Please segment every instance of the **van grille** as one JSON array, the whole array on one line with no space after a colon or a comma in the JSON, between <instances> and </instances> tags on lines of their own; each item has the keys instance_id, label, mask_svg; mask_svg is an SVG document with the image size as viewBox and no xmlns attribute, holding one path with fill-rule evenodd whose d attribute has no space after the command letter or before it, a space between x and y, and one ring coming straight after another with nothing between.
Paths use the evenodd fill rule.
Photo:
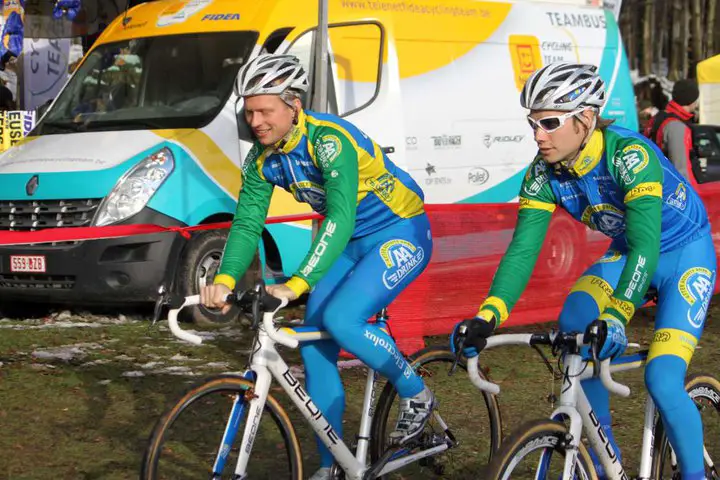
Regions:
<instances>
[{"instance_id":1,"label":"van grille","mask_svg":"<svg viewBox=\"0 0 720 480\"><path fill-rule=\"evenodd\" d=\"M21 231L32 231L60 227L72 227L89 226L102 199L75 199L71 200L7 201L0 200L0 230Z\"/></svg>"},{"instance_id":2,"label":"van grille","mask_svg":"<svg viewBox=\"0 0 720 480\"><path fill-rule=\"evenodd\" d=\"M0 288L37 289L46 289L61 290L72 289L75 284L75 276L65 275L29 274L0 274Z\"/></svg>"}]
</instances>

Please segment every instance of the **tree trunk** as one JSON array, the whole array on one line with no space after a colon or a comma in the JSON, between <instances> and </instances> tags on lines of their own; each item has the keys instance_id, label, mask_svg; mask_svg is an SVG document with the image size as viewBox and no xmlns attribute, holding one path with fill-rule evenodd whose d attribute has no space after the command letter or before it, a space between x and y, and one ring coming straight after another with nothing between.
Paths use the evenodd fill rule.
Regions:
<instances>
[{"instance_id":1,"label":"tree trunk","mask_svg":"<svg viewBox=\"0 0 720 480\"><path fill-rule=\"evenodd\" d=\"M635 68L636 58L635 44L636 42L635 38L634 19L634 2L627 2L623 9L625 14L624 18L622 22L624 29L623 37L626 41L626 45L629 67L631 70Z\"/></svg>"},{"instance_id":2,"label":"tree trunk","mask_svg":"<svg viewBox=\"0 0 720 480\"><path fill-rule=\"evenodd\" d=\"M655 0L646 0L645 4L643 20L643 56L642 67L640 70L641 77L652 73L654 47L653 38L653 33L655 29ZM698 2L701 0L693 0Z\"/></svg>"},{"instance_id":3,"label":"tree trunk","mask_svg":"<svg viewBox=\"0 0 720 480\"><path fill-rule=\"evenodd\" d=\"M683 29L682 34L682 45L681 72L682 78L687 78L689 71L690 39L690 23L691 17L690 0L683 0L683 6L682 25Z\"/></svg>"},{"instance_id":4,"label":"tree trunk","mask_svg":"<svg viewBox=\"0 0 720 480\"><path fill-rule=\"evenodd\" d=\"M681 66L682 36L682 21L684 17L682 10L682 0L672 0L672 11L671 17L672 25L670 46L669 53L669 58L670 62L668 76L669 80L674 81L679 80L681 76L680 72Z\"/></svg>"},{"instance_id":5,"label":"tree trunk","mask_svg":"<svg viewBox=\"0 0 720 480\"><path fill-rule=\"evenodd\" d=\"M703 16L703 7L704 1L700 0L692 0L691 35L692 41L693 65L704 58L703 43L703 24L702 20Z\"/></svg>"},{"instance_id":6,"label":"tree trunk","mask_svg":"<svg viewBox=\"0 0 720 480\"><path fill-rule=\"evenodd\" d=\"M663 71L663 59L665 58L667 64L667 55L669 50L666 46L668 37L667 33L670 22L668 20L669 11L668 4L668 0L656 0L658 3L655 9L656 13L654 20L653 29L656 31L654 45L655 50L654 54L654 58L657 63L654 69L654 73L659 74Z\"/></svg>"},{"instance_id":7,"label":"tree trunk","mask_svg":"<svg viewBox=\"0 0 720 480\"><path fill-rule=\"evenodd\" d=\"M715 20L715 24L712 32L714 32L713 47L713 53L716 54L720 53L720 15L717 14L717 6L716 4Z\"/></svg>"}]
</instances>

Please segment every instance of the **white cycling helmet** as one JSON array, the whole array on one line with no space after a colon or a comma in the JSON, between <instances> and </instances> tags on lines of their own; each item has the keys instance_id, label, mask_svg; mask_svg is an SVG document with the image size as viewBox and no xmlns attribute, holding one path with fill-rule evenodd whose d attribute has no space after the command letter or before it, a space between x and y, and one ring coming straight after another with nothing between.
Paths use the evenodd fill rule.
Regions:
<instances>
[{"instance_id":1,"label":"white cycling helmet","mask_svg":"<svg viewBox=\"0 0 720 480\"><path fill-rule=\"evenodd\" d=\"M239 72L235 85L235 93L239 96L244 97L258 95L280 95L289 90L304 92L308 91L308 79L307 74L300 63L298 58L292 55L278 54L265 54L250 60Z\"/></svg>"},{"instance_id":2,"label":"white cycling helmet","mask_svg":"<svg viewBox=\"0 0 720 480\"><path fill-rule=\"evenodd\" d=\"M534 72L527 80L521 94L521 106L531 110L547 110L572 111L584 107L602 108L605 102L605 91L604 82L597 73L597 67L593 65L570 63L552 63Z\"/></svg>"}]
</instances>

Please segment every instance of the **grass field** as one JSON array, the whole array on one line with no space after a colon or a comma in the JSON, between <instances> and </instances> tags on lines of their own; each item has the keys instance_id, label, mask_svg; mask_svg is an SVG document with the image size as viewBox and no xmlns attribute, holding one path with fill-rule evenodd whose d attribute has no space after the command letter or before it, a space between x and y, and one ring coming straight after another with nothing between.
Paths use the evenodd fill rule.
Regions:
<instances>
[{"instance_id":1,"label":"grass field","mask_svg":"<svg viewBox=\"0 0 720 480\"><path fill-rule=\"evenodd\" d=\"M0 479L137 479L142 454L150 431L161 413L193 384L212 374L243 371L252 337L245 327L239 325L204 332L207 342L198 348L174 340L164 325L150 327L144 312L119 316L63 313L32 319L0 321ZM536 353L527 348L509 347L484 353L482 363L503 390L499 398L506 436L524 420L545 416L552 410L547 395L558 387ZM462 374L450 377L439 371L429 381L445 400L443 407L449 424L468 443L465 451L446 460L444 478L481 478L487 442L481 398ZM632 371L620 377L634 390L630 399L613 398L614 432L623 450L629 473L637 469L645 393L642 386L642 371ZM720 356L720 303L716 297L711 309L707 327L690 370L717 373ZM347 392L346 438L352 438L358 426L365 372L363 368L342 369ZM651 309L640 312L629 330L630 340L647 346L652 333ZM296 428L302 441L306 475L317 466L314 443L306 425L297 423ZM394 478L435 478L429 470L411 468ZM293 420L300 417L276 388L273 392L290 411ZM286 352L288 364L300 366L298 352ZM508 330L536 331L548 328L548 324ZM447 343L447 337L428 338L427 343ZM270 465L265 478L273 478Z\"/></svg>"}]
</instances>

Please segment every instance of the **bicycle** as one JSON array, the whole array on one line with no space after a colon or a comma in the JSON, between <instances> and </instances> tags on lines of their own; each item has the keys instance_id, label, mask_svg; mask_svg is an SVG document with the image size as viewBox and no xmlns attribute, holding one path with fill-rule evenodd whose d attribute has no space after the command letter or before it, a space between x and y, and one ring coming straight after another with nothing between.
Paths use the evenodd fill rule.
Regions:
<instances>
[{"instance_id":1,"label":"bicycle","mask_svg":"<svg viewBox=\"0 0 720 480\"><path fill-rule=\"evenodd\" d=\"M258 478L303 478L303 463L298 436L289 415L270 391L272 379L276 380L336 459L332 469L333 477L360 480L378 478L413 463L422 464L441 474L444 466L437 456L462 446L437 410L420 438L410 445L397 446L389 443L387 427L394 424L389 419L396 393L389 381L375 403L377 373L368 368L360 425L354 451L337 435L276 349L276 344L296 349L301 342L331 338L327 333L314 327L275 327L274 316L287 302L266 294L262 282L258 282L252 290L230 294L227 301L251 311L253 320L250 328L256 332L248 368L243 375L222 375L211 378L192 388L159 419L152 431L142 464L141 478L151 480L163 478L197 478L197 472L191 475L190 468L199 466L210 479L219 479L232 456L237 458L233 479ZM501 436L501 419L493 385L485 379L476 358L468 362L462 360L458 365L468 372L473 387L483 390L489 438L488 461L499 447ZM177 317L181 309L199 303L199 296L177 297L163 293L156 304L156 319L162 304L169 304L168 323L173 334L184 341L200 345L202 338L179 327ZM426 374L456 362L457 358L448 348L427 347L409 359L409 363L427 380L433 376ZM190 447L213 435L223 427L222 438L206 440L212 445L196 453ZM270 460L252 462L257 471L248 473L251 454L271 454ZM382 327L387 327L387 313L385 309L376 316ZM244 418L246 420L239 448L233 447ZM187 431L174 426L185 417L190 417ZM196 414L190 415L192 405L209 399ZM178 430L181 440L169 441L170 434ZM274 422L262 422L263 413L269 415ZM465 421L468 412L458 412Z\"/></svg>"},{"instance_id":2,"label":"bicycle","mask_svg":"<svg viewBox=\"0 0 720 480\"><path fill-rule=\"evenodd\" d=\"M582 432L599 459L607 476L611 480L629 479L615 452L606 436L579 382L597 375L611 393L626 397L630 395L630 388L612 380L612 374L643 367L649 351L643 350L631 355L626 355L611 363L608 359L598 363L593 337L587 343L582 333L551 333L527 334L502 334L489 337L485 349L506 345L551 346L554 356L559 354L563 361L563 380L559 405L547 419L528 421L502 442L501 447L488 466L487 478L504 480L509 478L558 479L569 480L573 479L594 480L598 478L596 470L582 438ZM636 480L661 479L665 478L680 479L676 457L664 433L661 421L652 398L648 395L646 400L639 474ZM686 389L700 409L706 400L715 411L720 413L720 382L709 374L695 374L686 379ZM706 446L704 453L708 478L720 478ZM584 360L579 349L586 344L591 346L592 360ZM564 461L553 470L550 465L555 453L564 456ZM534 453L539 453L539 458L533 457L527 465L521 462Z\"/></svg>"}]
</instances>

